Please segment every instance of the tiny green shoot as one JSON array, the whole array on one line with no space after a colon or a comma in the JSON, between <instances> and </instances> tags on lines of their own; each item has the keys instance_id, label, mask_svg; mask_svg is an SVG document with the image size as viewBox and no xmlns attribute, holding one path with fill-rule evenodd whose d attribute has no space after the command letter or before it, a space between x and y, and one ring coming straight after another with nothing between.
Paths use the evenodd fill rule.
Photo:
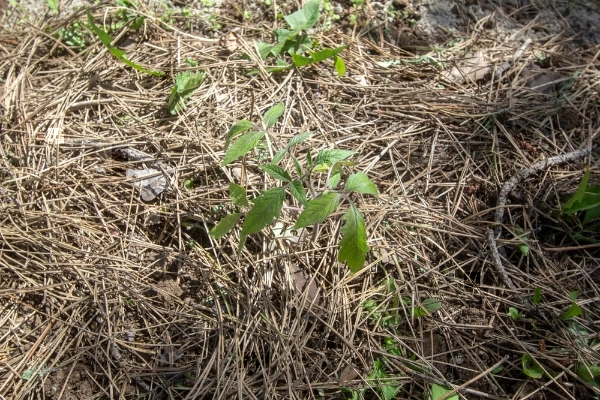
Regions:
<instances>
[{"instance_id":1,"label":"tiny green shoot","mask_svg":"<svg viewBox=\"0 0 600 400\"><path fill-rule=\"evenodd\" d=\"M528 376L534 379L539 379L543 376L544 372L542 368L538 362L530 355L526 353L524 353L521 360L523 372Z\"/></svg>"},{"instance_id":2,"label":"tiny green shoot","mask_svg":"<svg viewBox=\"0 0 600 400\"><path fill-rule=\"evenodd\" d=\"M342 218L344 223L340 230L341 236L338 261L346 263L352 272L358 272L363 266L370 248L367 242L366 225L362 214L350 197L354 193L375 196L379 194L374 183L362 171L348 175L342 190L337 188L342 179L344 168L352 167L356 164L347 160L355 152L339 149L326 149L320 150L314 160L307 149L307 165L302 166L294 153L296 147L311 136L306 132L292 138L285 147L276 152L268 164L262 164L257 167L281 185L262 191L260 195L251 200L252 206L248 205L245 189L237 185L230 185L230 196L235 207L250 207L245 214L240 235L238 254L243 248L248 236L259 232L271 224L274 219L279 218L285 200L289 195L304 207L292 229L300 230L311 225L319 224L336 212L341 205L348 202L348 207ZM240 120L231 127L226 136L225 146L226 152L221 166L227 166L245 156L258 146L267 135L267 131L275 125L285 110L283 103L276 103L264 113L261 127L256 127L250 120ZM311 175L317 173L326 173L337 178L334 183L329 179L329 186L317 194L312 185ZM235 226L238 218L226 218L208 233L216 239L222 237ZM290 157L295 168L292 173L279 165L285 155ZM315 194L313 198L309 199L307 193Z\"/></svg>"},{"instance_id":3,"label":"tiny green shoot","mask_svg":"<svg viewBox=\"0 0 600 400\"><path fill-rule=\"evenodd\" d=\"M515 308L513 307L509 307L509 309L507 315L511 317L514 321L516 321L520 320L523 316L523 314Z\"/></svg>"},{"instance_id":4,"label":"tiny green shoot","mask_svg":"<svg viewBox=\"0 0 600 400\"><path fill-rule=\"evenodd\" d=\"M320 6L321 0L309 0L302 8L290 15L284 17L290 29L278 29L274 31L276 42L271 44L255 40L255 48L260 57L264 60L271 56L275 58L275 66L265 66L266 72L280 72L296 67L298 68L331 59L334 61L334 68L339 78L345 74L346 68L345 63L339 55L348 45L332 48L325 48L318 50L313 50L314 41L310 39L307 33L316 23L320 17ZM286 53L290 56L292 63L285 61L282 56ZM258 73L254 69L251 74Z\"/></svg>"},{"instance_id":5,"label":"tiny green shoot","mask_svg":"<svg viewBox=\"0 0 600 400\"><path fill-rule=\"evenodd\" d=\"M431 395L430 399L433 400L439 400L440 398L444 398L448 400L459 400L459 397L457 393L453 393L452 395L448 396L447 395L452 392L452 390L446 387L436 384L432 384L431 387Z\"/></svg>"},{"instance_id":6,"label":"tiny green shoot","mask_svg":"<svg viewBox=\"0 0 600 400\"><path fill-rule=\"evenodd\" d=\"M194 92L206 78L206 73L202 71L194 72L186 71L178 73L175 80L175 84L171 90L170 96L168 100L168 106L169 112L173 115L178 114L185 110L186 107L185 100L191 96Z\"/></svg>"}]
</instances>

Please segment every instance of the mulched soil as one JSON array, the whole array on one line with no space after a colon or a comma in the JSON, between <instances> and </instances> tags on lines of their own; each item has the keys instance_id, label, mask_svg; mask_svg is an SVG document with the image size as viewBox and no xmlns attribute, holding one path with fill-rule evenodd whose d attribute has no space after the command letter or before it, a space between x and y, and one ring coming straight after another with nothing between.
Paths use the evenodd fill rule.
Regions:
<instances>
[{"instance_id":1,"label":"mulched soil","mask_svg":"<svg viewBox=\"0 0 600 400\"><path fill-rule=\"evenodd\" d=\"M378 24L378 9L361 8L357 24L340 23L327 32L317 29L314 35L323 46L351 45L342 53L348 73L340 80L329 62L280 74L267 74L254 50L253 39L269 40L275 13L252 13L256 21L240 21L238 13L223 13L219 38L210 26L175 13L167 22L146 13L144 26L134 32L128 24L112 33L133 62L167 73L164 78L140 73L118 61L88 32L83 47L68 46L56 37L87 17L83 13L33 24L14 22L0 33L0 396L7 399L170 398L350 398L352 389L365 398L382 398L383 382L368 377L379 360L402 398L425 398L434 383L454 389L466 398L584 399L599 395L600 391L577 374L582 365L600 366L598 348L600 280L598 230L581 233L580 219L560 216L561 203L574 193L588 165L591 171L590 185L598 185L597 137L600 100L599 47L557 18L559 30L550 32L527 15L546 15L536 2L474 13L470 3L457 2L461 30L440 32L434 37L413 24L419 8L406 1L406 12ZM304 233L285 238L274 228L252 236L238 257L239 229L216 241L206 233L232 209L228 187L231 181L245 186L252 197L278 184L256 166L270 156L267 146L227 167L221 167L226 133L235 122L245 118L259 124L262 113L281 100L286 108L281 120L269 131L270 147L281 149L293 136L310 130L312 136L295 150L300 163L320 149L335 148L355 151L353 171L364 171L376 184L381 195L353 197L366 219L370 251L365 268L353 275L337 258L342 212ZM188 100L185 112L171 116L166 104L177 72L206 70L208 78ZM168 186L156 196L144 192L127 171L153 168ZM301 206L289 197L279 222L291 227ZM97 25L109 26L116 8L92 10ZM542 369L541 378L524 374L523 357L531 357L529 369ZM573 319L560 318L575 303L583 312ZM316 176L313 185L323 191L326 175ZM440 309L418 316L433 302L440 301ZM516 320L507 315L511 307L523 314ZM531 303L536 290L541 291L541 302ZM501 188L521 175L505 194ZM294 171L291 160L281 166ZM533 166L526 177L517 173Z\"/></svg>"}]
</instances>

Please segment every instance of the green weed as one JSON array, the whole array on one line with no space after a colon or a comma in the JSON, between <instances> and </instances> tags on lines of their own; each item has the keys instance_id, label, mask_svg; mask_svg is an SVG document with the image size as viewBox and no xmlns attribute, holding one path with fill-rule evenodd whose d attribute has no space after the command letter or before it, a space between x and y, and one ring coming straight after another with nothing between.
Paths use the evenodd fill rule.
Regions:
<instances>
[{"instance_id":1,"label":"green weed","mask_svg":"<svg viewBox=\"0 0 600 400\"><path fill-rule=\"evenodd\" d=\"M334 60L334 67L339 78L345 74L346 68L345 63L339 55L347 46L342 46L335 48L325 48L315 51L312 47L318 47L318 43L312 40L307 33L316 23L320 17L320 9L321 0L309 0L301 9L290 15L284 17L290 29L278 29L274 31L277 43L271 44L255 40L255 48L263 61L270 57L275 57L275 66L266 66L265 71L270 72L281 72L295 67L299 68L329 59ZM291 64L283 58L286 53L291 59ZM259 71L255 70L249 73L256 73Z\"/></svg>"},{"instance_id":2,"label":"green weed","mask_svg":"<svg viewBox=\"0 0 600 400\"><path fill-rule=\"evenodd\" d=\"M93 17L89 12L88 15L88 26L93 33L97 36L113 56L125 64L141 72L147 73L151 75L158 76L164 76L164 72L154 70L150 70L146 69L140 65L133 62L128 59L125 52L117 48L112 45L113 38L106 33L106 32L95 25Z\"/></svg>"},{"instance_id":3,"label":"green weed","mask_svg":"<svg viewBox=\"0 0 600 400\"><path fill-rule=\"evenodd\" d=\"M202 83L206 78L207 74L202 71L194 72L187 71L178 73L175 80L175 84L171 90L170 96L168 100L168 106L169 112L173 115L178 114L185 110L186 107L185 100L190 97L193 93Z\"/></svg>"},{"instance_id":4,"label":"green weed","mask_svg":"<svg viewBox=\"0 0 600 400\"><path fill-rule=\"evenodd\" d=\"M571 216L578 212L584 212L584 218L582 222L584 225L589 223L600 217L600 186L588 186L590 174L590 170L588 169L581 181L577 190L572 197L565 202L562 208L563 214Z\"/></svg>"},{"instance_id":5,"label":"green weed","mask_svg":"<svg viewBox=\"0 0 600 400\"><path fill-rule=\"evenodd\" d=\"M363 172L357 172L347 176L342 189L339 188L346 168L357 164L347 160L356 152L339 149L321 149L313 159L309 148L307 152L306 165L303 166L294 154L295 147L309 138L311 133L307 132L294 136L285 147L272 156L271 163L259 165L260 169L283 185L266 190L253 199L250 207L245 188L234 183L230 184L229 189L233 205L239 208L250 208L245 215L240 235L238 253L242 250L249 235L260 231L280 215L288 191L304 208L291 230L296 231L321 222L337 211L342 204L347 203L348 207L346 212L342 217L344 224L340 230L342 236L339 244L340 248L338 258L339 262L346 262L353 273L359 271L363 266L370 248L367 243L366 226L362 215L351 198L352 193L358 193L378 196L378 191L374 183ZM264 138L270 148L268 130L274 126L285 110L282 103L278 103L265 112L262 119L263 128L256 128L250 120L239 120L228 132L225 145L226 151L222 166L227 166L256 148ZM227 234L237 223L242 216L242 211L225 216L209 233L213 238L218 239ZM327 188L317 195L312 183L311 176L315 173L327 173ZM291 173L278 165L287 154L292 160L295 170ZM312 199L308 199L307 193L312 193Z\"/></svg>"}]
</instances>

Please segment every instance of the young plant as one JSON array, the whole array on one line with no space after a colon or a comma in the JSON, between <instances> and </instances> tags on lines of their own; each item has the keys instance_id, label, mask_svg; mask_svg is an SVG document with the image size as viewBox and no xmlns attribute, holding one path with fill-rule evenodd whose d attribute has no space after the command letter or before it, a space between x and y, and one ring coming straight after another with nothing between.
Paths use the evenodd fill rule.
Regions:
<instances>
[{"instance_id":1,"label":"young plant","mask_svg":"<svg viewBox=\"0 0 600 400\"><path fill-rule=\"evenodd\" d=\"M356 163L346 160L356 152L339 149L321 149L313 159L309 148L306 155L306 165L302 165L294 153L296 146L309 138L311 134L307 132L294 136L287 146L276 153L269 164L259 165L259 168L283 185L263 191L249 204L245 187L232 183L229 188L233 205L237 207L250 207L245 216L240 235L238 254L244 246L248 236L261 231L279 217L288 193L300 203L304 208L292 229L297 230L320 223L337 211L340 206L346 203L348 207L342 218L344 223L340 231L342 235L338 257L339 262L346 262L352 272L357 272L363 267L369 250L364 219L352 199L352 194L357 193L378 196L378 192L374 183L363 172L356 172L346 178L342 189L339 188L342 178L343 168L356 165ZM268 139L267 130L274 126L284 111L283 103L278 103L263 114L263 128L257 128L248 120L238 121L228 132L225 145L226 153L221 166L226 166L253 150L264 138ZM243 214L239 212L224 217L209 233L215 239L221 238L231 230ZM314 173L328 173L327 187L317 194L311 178ZM290 157L295 168L295 172L290 172L278 165L286 155ZM312 194L310 201L306 193Z\"/></svg>"},{"instance_id":2,"label":"young plant","mask_svg":"<svg viewBox=\"0 0 600 400\"><path fill-rule=\"evenodd\" d=\"M178 73L175 80L175 84L171 90L170 96L168 102L169 112L173 115L178 114L186 109L185 100L191 96L194 92L206 78L206 73L202 71L194 72L186 71Z\"/></svg>"},{"instance_id":3,"label":"young plant","mask_svg":"<svg viewBox=\"0 0 600 400\"><path fill-rule=\"evenodd\" d=\"M97 36L112 55L119 60L125 64L141 72L160 77L160 76L164 76L164 72L154 70L150 70L146 69L140 65L133 62L128 59L125 52L117 48L112 45L113 38L104 31L95 25L93 17L89 12L88 15L88 25L92 32Z\"/></svg>"},{"instance_id":4,"label":"young plant","mask_svg":"<svg viewBox=\"0 0 600 400\"><path fill-rule=\"evenodd\" d=\"M509 307L509 309L507 315L511 317L514 321L517 321L523 318L523 314L517 309L513 307Z\"/></svg>"},{"instance_id":5,"label":"young plant","mask_svg":"<svg viewBox=\"0 0 600 400\"><path fill-rule=\"evenodd\" d=\"M59 39L65 44L70 47L81 49L87 46L88 42L86 32L82 24L82 23L75 21L66 27L60 28L53 36L58 39Z\"/></svg>"},{"instance_id":6,"label":"young plant","mask_svg":"<svg viewBox=\"0 0 600 400\"><path fill-rule=\"evenodd\" d=\"M301 9L290 15L283 17L291 29L278 29L274 31L276 42L274 45L259 41L255 41L255 47L260 57L264 60L271 56L275 58L277 65L265 67L266 72L278 72L288 70L294 67L301 67L313 64L329 59L334 59L334 67L338 77L342 77L346 71L346 67L344 61L338 54L345 49L347 45L334 48L324 48L316 51L312 48L318 46L318 42L314 41L308 36L307 31L314 26L320 17L320 8L321 0L309 0ZM287 53L291 58L292 63L285 61L283 57Z\"/></svg>"},{"instance_id":7,"label":"young plant","mask_svg":"<svg viewBox=\"0 0 600 400\"><path fill-rule=\"evenodd\" d=\"M583 222L584 225L600 217L600 186L588 186L590 171L588 168L577 190L571 198L565 202L562 208L563 213L566 215L572 215L580 211L585 211Z\"/></svg>"},{"instance_id":8,"label":"young plant","mask_svg":"<svg viewBox=\"0 0 600 400\"><path fill-rule=\"evenodd\" d=\"M393 377L389 377L385 369L385 364L384 359L378 358L373 363L373 365L365 381L370 386L359 389L354 389L342 388L342 391L349 392L350 395L349 400L358 400L363 398L368 389L376 392L381 399L388 400L394 399L400 391L402 387Z\"/></svg>"}]
</instances>

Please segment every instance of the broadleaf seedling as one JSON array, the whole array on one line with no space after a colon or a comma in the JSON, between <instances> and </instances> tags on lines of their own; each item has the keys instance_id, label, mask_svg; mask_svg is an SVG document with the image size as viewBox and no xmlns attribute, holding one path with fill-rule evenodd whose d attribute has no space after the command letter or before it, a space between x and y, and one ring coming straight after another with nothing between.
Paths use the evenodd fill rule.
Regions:
<instances>
[{"instance_id":1,"label":"broadleaf seedling","mask_svg":"<svg viewBox=\"0 0 600 400\"><path fill-rule=\"evenodd\" d=\"M185 110L186 106L185 102L204 81L207 75L205 72L201 71L196 72L186 71L177 74L173 88L171 89L170 96L168 100L168 106L169 112L173 115L178 114Z\"/></svg>"},{"instance_id":2,"label":"broadleaf seedling","mask_svg":"<svg viewBox=\"0 0 600 400\"><path fill-rule=\"evenodd\" d=\"M296 67L298 68L318 63L331 58L334 62L334 68L338 77L342 77L346 71L345 61L338 54L346 49L347 45L331 48L324 48L313 50L314 44L319 45L308 36L307 31L313 28L320 17L320 8L321 0L310 0L300 9L284 18L290 29L276 29L274 33L276 40L275 44L270 44L255 40L255 48L261 59L265 60L270 57L275 57L275 66L265 66L266 72L280 72ZM285 61L283 57L288 53L292 63ZM251 74L258 73L254 69Z\"/></svg>"},{"instance_id":3,"label":"broadleaf seedling","mask_svg":"<svg viewBox=\"0 0 600 400\"><path fill-rule=\"evenodd\" d=\"M263 191L248 204L245 189L237 184L230 185L230 194L234 207L250 207L244 216L238 249L238 254L242 250L249 235L260 232L279 217L288 194L300 204L303 208L292 229L298 231L313 225L322 223L339 209L344 204L348 204L347 212L341 217L344 223L340 230L341 236L338 261L346 263L352 272L358 272L363 266L370 248L367 242L366 225L362 214L352 199L352 193L378 196L377 186L362 172L353 173L348 176L342 189L337 189L337 184L332 187L325 188L318 193L313 186L312 177L314 173L327 173L330 177L333 170L339 178L338 183L342 180L342 167L355 166L346 160L356 152L340 149L321 149L313 160L308 149L306 165L302 165L295 153L296 147L310 137L310 133L304 132L293 137L286 146L275 153L269 164L262 164L257 167L282 185ZM265 112L262 119L262 127L256 127L250 120L242 120L235 123L227 133L225 146L226 152L221 165L225 167L250 153L263 139L268 137L267 131L275 125L285 110L283 103L277 103ZM215 239L221 238L235 226L238 218L226 217L208 233ZM286 155L291 158L295 170L289 171L279 165ZM313 198L308 198L309 192Z\"/></svg>"}]
</instances>

